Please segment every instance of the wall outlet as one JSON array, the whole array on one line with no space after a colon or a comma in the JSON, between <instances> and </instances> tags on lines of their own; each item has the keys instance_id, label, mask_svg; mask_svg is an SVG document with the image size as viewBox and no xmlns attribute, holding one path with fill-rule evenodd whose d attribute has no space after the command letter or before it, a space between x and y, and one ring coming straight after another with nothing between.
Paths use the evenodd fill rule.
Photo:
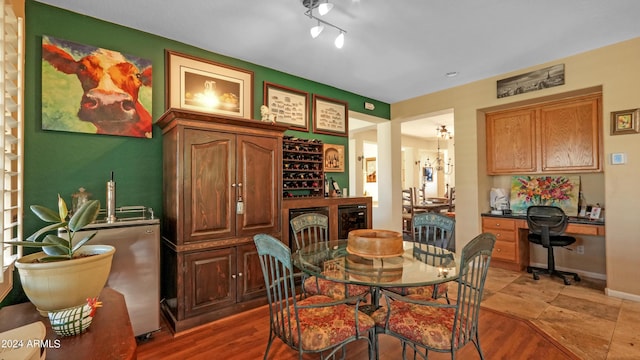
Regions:
<instances>
[{"instance_id":1,"label":"wall outlet","mask_svg":"<svg viewBox=\"0 0 640 360\"><path fill-rule=\"evenodd\" d=\"M576 253L580 255L584 255L584 246L582 245L578 245L576 248Z\"/></svg>"}]
</instances>

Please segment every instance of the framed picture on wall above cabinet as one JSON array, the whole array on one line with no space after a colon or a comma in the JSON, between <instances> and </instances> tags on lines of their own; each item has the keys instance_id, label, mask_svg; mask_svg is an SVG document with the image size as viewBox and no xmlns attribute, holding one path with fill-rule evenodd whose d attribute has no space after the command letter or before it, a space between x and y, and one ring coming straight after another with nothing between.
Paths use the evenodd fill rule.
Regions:
<instances>
[{"instance_id":1,"label":"framed picture on wall above cabinet","mask_svg":"<svg viewBox=\"0 0 640 360\"><path fill-rule=\"evenodd\" d=\"M324 168L324 172L345 172L344 145L325 144L327 143L323 144Z\"/></svg>"},{"instance_id":2,"label":"framed picture on wall above cabinet","mask_svg":"<svg viewBox=\"0 0 640 360\"><path fill-rule=\"evenodd\" d=\"M264 99L262 104L267 105L271 113L275 115L275 122L287 126L293 130L308 131L308 117L309 113L308 109L309 97L308 93L295 89L265 81L263 87L264 88L263 95Z\"/></svg>"},{"instance_id":3,"label":"framed picture on wall above cabinet","mask_svg":"<svg viewBox=\"0 0 640 360\"><path fill-rule=\"evenodd\" d=\"M253 100L253 72L251 71L172 51L166 49L166 89L165 93L167 109L172 108L190 110L214 114L233 116L248 119L252 118Z\"/></svg>"},{"instance_id":4,"label":"framed picture on wall above cabinet","mask_svg":"<svg viewBox=\"0 0 640 360\"><path fill-rule=\"evenodd\" d=\"M316 133L326 134L340 136L348 136L348 105L346 102L313 94L313 132Z\"/></svg>"}]
</instances>

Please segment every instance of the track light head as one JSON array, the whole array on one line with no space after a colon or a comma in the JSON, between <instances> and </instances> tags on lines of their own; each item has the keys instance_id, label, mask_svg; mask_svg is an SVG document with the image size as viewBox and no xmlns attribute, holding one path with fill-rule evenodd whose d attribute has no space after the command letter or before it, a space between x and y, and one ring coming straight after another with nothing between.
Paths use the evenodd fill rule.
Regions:
<instances>
[{"instance_id":1,"label":"track light head","mask_svg":"<svg viewBox=\"0 0 640 360\"><path fill-rule=\"evenodd\" d=\"M321 16L323 16L327 14L332 9L334 5L331 3L327 2L321 3L318 7L318 11Z\"/></svg>"},{"instance_id":2,"label":"track light head","mask_svg":"<svg viewBox=\"0 0 640 360\"><path fill-rule=\"evenodd\" d=\"M340 49L344 46L345 36L343 31L341 31L339 35L336 38L334 43L337 48Z\"/></svg>"},{"instance_id":3,"label":"track light head","mask_svg":"<svg viewBox=\"0 0 640 360\"><path fill-rule=\"evenodd\" d=\"M310 33L313 39L317 38L324 29L324 26L319 23L315 26L310 29Z\"/></svg>"}]
</instances>

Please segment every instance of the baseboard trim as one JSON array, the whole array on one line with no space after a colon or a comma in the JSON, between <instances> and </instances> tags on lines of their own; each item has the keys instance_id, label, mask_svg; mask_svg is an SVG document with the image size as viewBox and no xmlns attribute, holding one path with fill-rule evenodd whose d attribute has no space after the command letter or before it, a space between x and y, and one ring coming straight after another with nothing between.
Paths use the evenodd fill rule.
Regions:
<instances>
[{"instance_id":1,"label":"baseboard trim","mask_svg":"<svg viewBox=\"0 0 640 360\"><path fill-rule=\"evenodd\" d=\"M606 274L591 272L583 271L583 270L567 268L559 266L556 266L556 269L564 271L573 272L574 272L583 277L601 280L606 280ZM544 263L530 263L530 266L537 267L546 268L548 264Z\"/></svg>"},{"instance_id":2,"label":"baseboard trim","mask_svg":"<svg viewBox=\"0 0 640 360\"><path fill-rule=\"evenodd\" d=\"M623 292L615 290L613 290L609 288L605 288L605 294L612 297L620 298L625 300L629 300L637 302L640 302L640 295L637 295Z\"/></svg>"}]
</instances>

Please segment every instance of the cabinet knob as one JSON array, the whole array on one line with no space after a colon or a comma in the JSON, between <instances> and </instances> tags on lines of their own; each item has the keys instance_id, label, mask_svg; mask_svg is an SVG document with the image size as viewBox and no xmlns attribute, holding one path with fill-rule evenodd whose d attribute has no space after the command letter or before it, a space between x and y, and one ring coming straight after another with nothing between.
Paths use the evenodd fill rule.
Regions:
<instances>
[{"instance_id":1,"label":"cabinet knob","mask_svg":"<svg viewBox=\"0 0 640 360\"><path fill-rule=\"evenodd\" d=\"M235 276L237 275L233 274L230 276L234 279L237 277Z\"/></svg>"},{"instance_id":2,"label":"cabinet knob","mask_svg":"<svg viewBox=\"0 0 640 360\"><path fill-rule=\"evenodd\" d=\"M242 272L238 273L238 277L242 277L244 275L241 273Z\"/></svg>"},{"instance_id":3,"label":"cabinet knob","mask_svg":"<svg viewBox=\"0 0 640 360\"><path fill-rule=\"evenodd\" d=\"M499 227L500 225L501 224L497 223L496 226Z\"/></svg>"},{"instance_id":4,"label":"cabinet knob","mask_svg":"<svg viewBox=\"0 0 640 360\"><path fill-rule=\"evenodd\" d=\"M501 234L499 233L495 235L497 236L495 237L500 237Z\"/></svg>"},{"instance_id":5,"label":"cabinet knob","mask_svg":"<svg viewBox=\"0 0 640 360\"><path fill-rule=\"evenodd\" d=\"M496 249L497 252L501 252L501 249L499 248Z\"/></svg>"}]
</instances>

